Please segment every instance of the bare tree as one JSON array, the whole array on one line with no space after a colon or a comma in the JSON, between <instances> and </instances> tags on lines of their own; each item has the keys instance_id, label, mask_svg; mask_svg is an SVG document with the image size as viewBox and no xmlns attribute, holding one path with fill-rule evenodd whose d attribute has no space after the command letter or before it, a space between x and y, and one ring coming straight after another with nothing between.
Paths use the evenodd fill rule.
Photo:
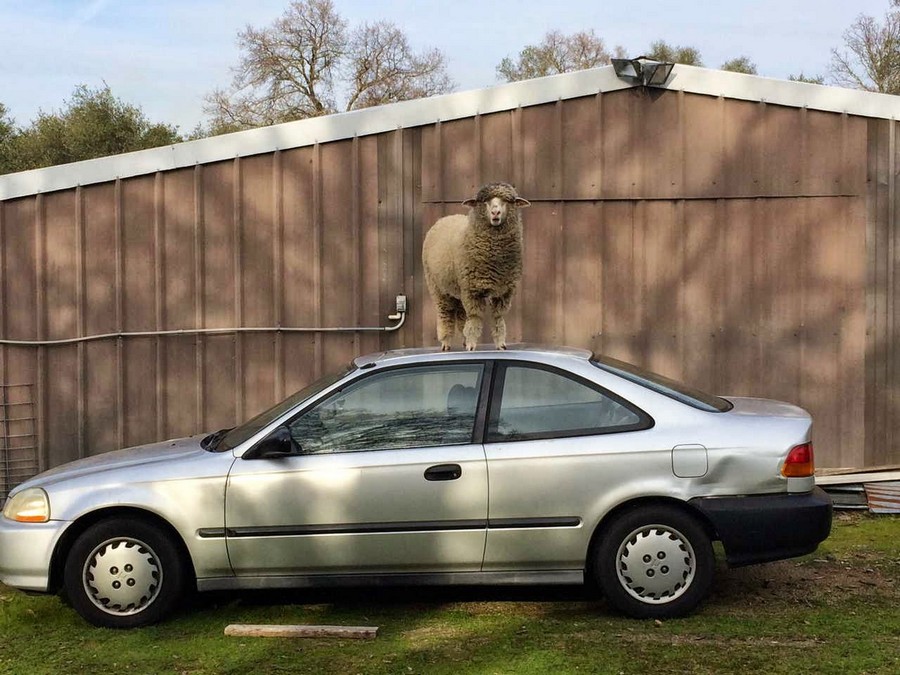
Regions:
<instances>
[{"instance_id":1,"label":"bare tree","mask_svg":"<svg viewBox=\"0 0 900 675\"><path fill-rule=\"evenodd\" d=\"M213 117L211 128L213 134L329 114L336 112L442 93L452 90L453 84L447 75L444 55L436 49L420 55L413 52L405 35L395 25L383 21L349 30L347 23L337 12L332 0L292 0L282 16L265 28L247 27L237 35L242 55L239 65L233 69L233 81L229 90L217 89L206 97L205 112ZM344 106L338 104L338 91L344 94Z\"/></svg>"},{"instance_id":2,"label":"bare tree","mask_svg":"<svg viewBox=\"0 0 900 675\"><path fill-rule=\"evenodd\" d=\"M351 92L346 108L351 109L369 107L397 101L425 97L450 91L454 86L446 72L444 55L436 48L418 56L411 50L406 35L392 23L381 21L374 24L361 27L354 32L348 44L349 80Z\"/></svg>"},{"instance_id":3,"label":"bare tree","mask_svg":"<svg viewBox=\"0 0 900 675\"><path fill-rule=\"evenodd\" d=\"M882 23L870 16L860 15L844 34L844 49L832 49L832 60L830 68L831 81L838 85L878 92L893 94L900 94L900 12L897 0L893 0L893 8L887 12Z\"/></svg>"},{"instance_id":4,"label":"bare tree","mask_svg":"<svg viewBox=\"0 0 900 675\"><path fill-rule=\"evenodd\" d=\"M625 51L620 47L615 48L613 54L608 51L602 39L597 36L593 30L577 32L566 36L558 30L547 32L540 44L526 46L515 61L508 57L504 58L496 69L499 79L511 82L602 66L609 65L612 55L623 56Z\"/></svg>"}]
</instances>

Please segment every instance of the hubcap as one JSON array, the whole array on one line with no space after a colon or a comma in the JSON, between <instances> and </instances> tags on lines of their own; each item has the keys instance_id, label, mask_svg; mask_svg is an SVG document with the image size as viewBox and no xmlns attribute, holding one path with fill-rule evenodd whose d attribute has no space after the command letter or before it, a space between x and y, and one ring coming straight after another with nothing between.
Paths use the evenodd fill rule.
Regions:
<instances>
[{"instance_id":1,"label":"hubcap","mask_svg":"<svg viewBox=\"0 0 900 675\"><path fill-rule=\"evenodd\" d=\"M695 555L689 541L679 532L673 528L661 525L647 525L633 531L620 545L617 556L618 564L618 578L624 589L633 597L648 604L664 604L672 601L684 594L692 582L695 572Z\"/></svg>"},{"instance_id":2,"label":"hubcap","mask_svg":"<svg viewBox=\"0 0 900 675\"><path fill-rule=\"evenodd\" d=\"M99 544L87 559L84 566L83 581L86 594L97 607L107 613L120 616L138 613L151 604L158 595L162 581L162 570L158 558L151 548L138 540L126 538L115 538Z\"/></svg>"}]
</instances>

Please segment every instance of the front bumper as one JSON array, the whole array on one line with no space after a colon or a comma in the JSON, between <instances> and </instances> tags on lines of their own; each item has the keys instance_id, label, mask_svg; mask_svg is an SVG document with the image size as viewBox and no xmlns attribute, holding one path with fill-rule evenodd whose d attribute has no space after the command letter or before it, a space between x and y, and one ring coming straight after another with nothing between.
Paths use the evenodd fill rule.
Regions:
<instances>
[{"instance_id":1,"label":"front bumper","mask_svg":"<svg viewBox=\"0 0 900 675\"><path fill-rule=\"evenodd\" d=\"M689 502L709 519L724 547L728 564L734 567L795 557L811 553L830 534L832 518L832 499L819 487L810 492L801 494L760 495L737 497L695 498Z\"/></svg>"},{"instance_id":2,"label":"front bumper","mask_svg":"<svg viewBox=\"0 0 900 675\"><path fill-rule=\"evenodd\" d=\"M12 587L28 591L47 592L49 587L50 568L52 555L57 542L68 523L64 521L50 521L46 523L20 523L0 517L0 582Z\"/></svg>"}]
</instances>

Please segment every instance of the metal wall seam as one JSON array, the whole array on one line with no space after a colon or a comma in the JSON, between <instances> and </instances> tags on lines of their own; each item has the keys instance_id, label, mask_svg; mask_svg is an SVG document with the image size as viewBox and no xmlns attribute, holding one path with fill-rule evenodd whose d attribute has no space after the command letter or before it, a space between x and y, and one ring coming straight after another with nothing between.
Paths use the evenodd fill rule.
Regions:
<instances>
[{"instance_id":1,"label":"metal wall seam","mask_svg":"<svg viewBox=\"0 0 900 675\"><path fill-rule=\"evenodd\" d=\"M114 193L114 205L116 272L115 305L115 318L116 330L120 333L124 331L124 275L125 271L124 244L123 188L121 179L116 179ZM116 386L117 446L125 447L125 347L122 339L117 339L116 352Z\"/></svg>"},{"instance_id":2,"label":"metal wall seam","mask_svg":"<svg viewBox=\"0 0 900 675\"><path fill-rule=\"evenodd\" d=\"M46 339L46 236L45 199L44 195L37 195L35 199L34 224L35 229L36 325L36 332L39 339ZM39 468L43 470L49 468L50 464L47 440L48 429L47 406L48 387L47 378L47 356L45 348L39 348L37 358L37 372L36 376L39 460Z\"/></svg>"},{"instance_id":3,"label":"metal wall seam","mask_svg":"<svg viewBox=\"0 0 900 675\"><path fill-rule=\"evenodd\" d=\"M79 185L75 190L75 226L76 250L75 254L76 274L76 312L77 332L79 336L83 336L86 330L85 321L86 272L85 267L85 220L84 189ZM79 343L76 348L77 352L76 358L77 368L76 378L78 419L77 428L77 456L83 459L86 455L86 402L87 396L86 385L86 355L83 343Z\"/></svg>"},{"instance_id":4,"label":"metal wall seam","mask_svg":"<svg viewBox=\"0 0 900 675\"><path fill-rule=\"evenodd\" d=\"M322 267L323 255L323 223L324 217L323 202L322 147L317 141L313 146L312 193L312 213L314 285L313 293L314 303L314 314L317 325L321 325L323 318L323 271ZM322 376L324 365L324 352L321 335L314 335L314 375L317 379Z\"/></svg>"},{"instance_id":5,"label":"metal wall seam","mask_svg":"<svg viewBox=\"0 0 900 675\"><path fill-rule=\"evenodd\" d=\"M273 247L273 304L274 322L276 326L282 326L284 314L284 254L285 238L283 186L284 177L282 150L277 150L273 153L272 164L272 191L274 226ZM277 402L285 397L285 374L283 334L279 332L275 334L274 349L274 398Z\"/></svg>"},{"instance_id":6,"label":"metal wall seam","mask_svg":"<svg viewBox=\"0 0 900 675\"><path fill-rule=\"evenodd\" d=\"M206 328L205 303L205 231L203 197L203 165L198 164L193 168L194 230L194 305L195 327ZM200 431L207 428L204 402L205 362L206 343L201 334L196 334L195 339L195 396L196 414L194 431Z\"/></svg>"},{"instance_id":7,"label":"metal wall seam","mask_svg":"<svg viewBox=\"0 0 900 675\"><path fill-rule=\"evenodd\" d=\"M158 171L154 176L153 250L154 280L154 322L156 331L162 331L166 323L164 294L165 290L165 203L166 197L163 173ZM167 412L165 402L165 393L168 378L165 348L166 346L158 335L154 339L155 365L155 405L156 409L155 424L157 438L166 438Z\"/></svg>"},{"instance_id":8,"label":"metal wall seam","mask_svg":"<svg viewBox=\"0 0 900 675\"><path fill-rule=\"evenodd\" d=\"M234 293L233 306L235 325L243 327L243 282L242 229L243 220L242 215L242 161L240 155L232 161L233 178L232 187L232 229L234 245L232 262L233 266ZM243 362L245 354L243 340L240 334L235 334L233 342L233 356L235 365L234 386L235 415L237 420L244 420L245 400L246 396L244 378L244 366Z\"/></svg>"}]
</instances>

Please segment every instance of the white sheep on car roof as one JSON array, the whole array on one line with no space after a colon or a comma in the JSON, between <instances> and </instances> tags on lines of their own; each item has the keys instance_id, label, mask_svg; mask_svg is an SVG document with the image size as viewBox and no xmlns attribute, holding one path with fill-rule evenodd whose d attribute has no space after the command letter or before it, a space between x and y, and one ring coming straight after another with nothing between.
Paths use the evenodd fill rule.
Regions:
<instances>
[{"instance_id":1,"label":"white sheep on car roof","mask_svg":"<svg viewBox=\"0 0 900 675\"><path fill-rule=\"evenodd\" d=\"M423 260L426 283L437 310L437 334L443 350L449 350L455 333L462 332L466 350L474 350L483 328L483 316L489 309L492 322L491 334L497 349L506 349L506 329L505 316L522 275L523 247L522 221L519 210L531 204L520 196L514 187L507 183L492 183L482 186L475 197L462 202L469 207L468 215L451 215L438 219L426 235L423 246Z\"/></svg>"}]
</instances>

